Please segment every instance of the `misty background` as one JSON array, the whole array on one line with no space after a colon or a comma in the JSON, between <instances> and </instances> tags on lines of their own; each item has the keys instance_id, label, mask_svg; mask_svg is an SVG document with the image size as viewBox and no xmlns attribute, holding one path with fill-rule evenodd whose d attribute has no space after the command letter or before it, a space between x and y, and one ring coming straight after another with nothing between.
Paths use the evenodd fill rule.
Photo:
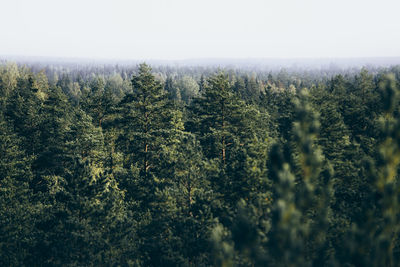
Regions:
<instances>
[{"instance_id":1,"label":"misty background","mask_svg":"<svg viewBox=\"0 0 400 267\"><path fill-rule=\"evenodd\" d=\"M206 64L218 62L225 65L240 64L269 64L273 65L320 64L343 64L353 63L368 64L399 63L400 50L400 20L398 14L400 3L396 0L387 0L375 1L370 0L334 1L307 0L303 1L289 0L274 1L256 0L241 1L233 0L205 1L179 0L166 1L158 0L139 1L117 0L113 1L97 0L56 0L1 0L0 5L0 27L2 36L0 44L0 58L20 59L21 57L48 58L114 60L144 60L159 63L172 62ZM362 58L360 62L349 58Z\"/></svg>"}]
</instances>

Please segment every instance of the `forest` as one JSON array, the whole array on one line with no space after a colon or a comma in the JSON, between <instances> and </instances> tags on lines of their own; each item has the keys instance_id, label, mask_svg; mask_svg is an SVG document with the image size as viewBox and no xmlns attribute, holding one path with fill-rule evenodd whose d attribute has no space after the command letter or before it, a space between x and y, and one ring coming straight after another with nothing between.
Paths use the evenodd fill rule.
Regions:
<instances>
[{"instance_id":1,"label":"forest","mask_svg":"<svg viewBox=\"0 0 400 267\"><path fill-rule=\"evenodd\" d=\"M41 64L37 63L22 64L2 61L0 65L0 266L355 266L400 266L400 116L400 66L384 67L300 69L279 69L275 70L227 67L150 65L143 63L137 65L58 63Z\"/></svg>"}]
</instances>

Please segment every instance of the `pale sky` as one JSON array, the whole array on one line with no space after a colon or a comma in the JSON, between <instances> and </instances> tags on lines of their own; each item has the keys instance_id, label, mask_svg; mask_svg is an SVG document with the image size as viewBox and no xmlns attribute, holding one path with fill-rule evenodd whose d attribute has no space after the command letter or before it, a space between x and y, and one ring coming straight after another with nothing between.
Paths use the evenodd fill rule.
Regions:
<instances>
[{"instance_id":1,"label":"pale sky","mask_svg":"<svg viewBox=\"0 0 400 267\"><path fill-rule=\"evenodd\" d=\"M111 59L179 59L202 58L238 58L345 57L381 57L400 56L400 0L227 0L0 0L0 55L92 58Z\"/></svg>"}]
</instances>

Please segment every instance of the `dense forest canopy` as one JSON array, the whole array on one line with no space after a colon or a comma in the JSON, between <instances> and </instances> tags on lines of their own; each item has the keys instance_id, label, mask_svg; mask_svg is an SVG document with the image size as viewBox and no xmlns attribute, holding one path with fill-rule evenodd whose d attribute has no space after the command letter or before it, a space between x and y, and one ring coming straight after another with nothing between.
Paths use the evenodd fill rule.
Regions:
<instances>
[{"instance_id":1,"label":"dense forest canopy","mask_svg":"<svg viewBox=\"0 0 400 267\"><path fill-rule=\"evenodd\" d=\"M5 62L0 65L0 266L360 266L400 266L400 188L399 179L400 149L400 66L355 68L252 68L204 66L131 65L127 64L32 63L21 64Z\"/></svg>"}]
</instances>

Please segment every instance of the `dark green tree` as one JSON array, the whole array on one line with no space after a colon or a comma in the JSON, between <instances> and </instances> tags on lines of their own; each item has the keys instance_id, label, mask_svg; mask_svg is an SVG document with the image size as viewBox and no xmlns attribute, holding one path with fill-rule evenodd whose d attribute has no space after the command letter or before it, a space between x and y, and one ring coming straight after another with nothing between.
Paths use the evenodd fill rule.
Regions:
<instances>
[{"instance_id":1,"label":"dark green tree","mask_svg":"<svg viewBox=\"0 0 400 267\"><path fill-rule=\"evenodd\" d=\"M22 77L18 78L16 88L11 94L7 102L5 114L6 120L10 121L15 133L21 138L22 144L25 150L30 156L34 156L39 152L38 141L40 133L39 125L40 123L40 118L39 111L43 102L37 95L38 90L35 86L35 79L32 74L28 74L27 77Z\"/></svg>"},{"instance_id":2,"label":"dark green tree","mask_svg":"<svg viewBox=\"0 0 400 267\"><path fill-rule=\"evenodd\" d=\"M145 191L135 193L135 199L150 201L157 185L157 178L160 164L159 160L160 152L165 139L168 138L174 126L170 123L173 115L171 111L172 105L168 102L167 97L163 90L161 83L155 79L151 72L151 68L145 64L139 65L139 74L132 77L133 92L126 95L120 103L120 124L124 130L119 141L121 149L126 155L125 163L125 167L130 168L133 166L138 169L139 179L138 189Z\"/></svg>"},{"instance_id":3,"label":"dark green tree","mask_svg":"<svg viewBox=\"0 0 400 267\"><path fill-rule=\"evenodd\" d=\"M69 128L71 122L69 117L70 111L70 107L67 98L59 87L51 87L39 112L40 121L38 126L40 130L38 141L38 150L36 158L33 164L33 169L36 175L62 175L65 171L66 157L65 159L66 151L65 142L67 141L66 134ZM36 182L40 183L40 179Z\"/></svg>"},{"instance_id":4,"label":"dark green tree","mask_svg":"<svg viewBox=\"0 0 400 267\"><path fill-rule=\"evenodd\" d=\"M40 214L40 206L35 204L32 197L32 192L29 186L32 179L32 172L30 166L31 162L31 158L25 154L21 147L21 143L19 139L6 124L0 113L0 209L0 262L1 266L21 266L26 265L34 245L39 241L35 239L35 233L34 222Z\"/></svg>"}]
</instances>

